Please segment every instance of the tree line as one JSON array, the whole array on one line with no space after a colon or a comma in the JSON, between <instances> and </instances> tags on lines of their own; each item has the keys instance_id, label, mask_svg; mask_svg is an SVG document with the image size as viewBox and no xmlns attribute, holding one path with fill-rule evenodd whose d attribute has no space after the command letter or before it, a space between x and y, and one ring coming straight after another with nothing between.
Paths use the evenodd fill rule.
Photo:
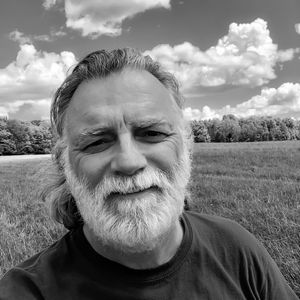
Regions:
<instances>
[{"instance_id":1,"label":"tree line","mask_svg":"<svg viewBox=\"0 0 300 300\"><path fill-rule=\"evenodd\" d=\"M47 154L51 152L52 136L50 126L50 122L46 121L36 120L28 122L16 120L9 120L5 118L0 118L0 155L28 154Z\"/></svg>"},{"instance_id":2,"label":"tree line","mask_svg":"<svg viewBox=\"0 0 300 300\"><path fill-rule=\"evenodd\" d=\"M231 114L223 116L222 120L217 119L203 120L195 120L191 122L192 130L194 137L194 142L243 142L266 141L300 140L300 120L295 120L291 118L258 117L238 118ZM6 118L0 118L0 155L27 154L46 154L51 152L51 148L53 144L53 135L52 137L50 122L45 120L24 121L16 120L10 120Z\"/></svg>"},{"instance_id":3,"label":"tree line","mask_svg":"<svg viewBox=\"0 0 300 300\"><path fill-rule=\"evenodd\" d=\"M202 120L196 120L192 121L192 129L194 137L194 142L244 142L267 141L300 140L300 120L296 120L292 118L259 117L239 118L231 114L223 116L222 120L218 119Z\"/></svg>"}]
</instances>

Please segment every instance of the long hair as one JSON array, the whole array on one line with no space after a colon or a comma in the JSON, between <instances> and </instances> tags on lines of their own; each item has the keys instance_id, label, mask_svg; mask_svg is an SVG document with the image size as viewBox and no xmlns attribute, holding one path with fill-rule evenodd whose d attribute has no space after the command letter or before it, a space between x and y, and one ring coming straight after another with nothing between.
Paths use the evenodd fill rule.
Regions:
<instances>
[{"instance_id":1,"label":"long hair","mask_svg":"<svg viewBox=\"0 0 300 300\"><path fill-rule=\"evenodd\" d=\"M117 49L111 51L105 50L101 50L90 53L80 61L58 89L55 94L52 102L50 114L52 130L55 142L52 152L52 158L57 171L54 180L44 189L43 196L44 199L49 199L51 208L51 216L58 222L63 224L68 230L76 227L82 223L82 219L78 210L74 199L68 188L64 172L64 159L63 154L66 150L66 145L63 139L64 131L64 123L66 111L75 91L82 82L107 77L113 73L119 72L126 67L147 71L159 80L169 91L180 109L183 109L184 100L179 91L178 83L173 75L163 70L160 64L154 61L148 56L144 56L137 50L131 48Z\"/></svg>"}]
</instances>

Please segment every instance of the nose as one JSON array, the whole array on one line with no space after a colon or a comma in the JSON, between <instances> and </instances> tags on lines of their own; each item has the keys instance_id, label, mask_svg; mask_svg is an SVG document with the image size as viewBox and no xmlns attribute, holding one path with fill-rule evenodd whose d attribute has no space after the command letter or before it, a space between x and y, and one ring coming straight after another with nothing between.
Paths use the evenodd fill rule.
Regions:
<instances>
[{"instance_id":1,"label":"nose","mask_svg":"<svg viewBox=\"0 0 300 300\"><path fill-rule=\"evenodd\" d=\"M132 139L131 135L128 133L119 136L119 146L117 152L111 162L111 169L114 174L118 175L122 175L131 176L137 173L145 168L147 164L147 161L144 155L139 150Z\"/></svg>"}]
</instances>

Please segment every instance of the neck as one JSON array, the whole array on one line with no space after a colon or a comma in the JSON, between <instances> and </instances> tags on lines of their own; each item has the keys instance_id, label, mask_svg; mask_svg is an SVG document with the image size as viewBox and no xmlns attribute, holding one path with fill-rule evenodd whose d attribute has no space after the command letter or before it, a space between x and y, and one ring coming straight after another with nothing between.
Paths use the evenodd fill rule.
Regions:
<instances>
[{"instance_id":1,"label":"neck","mask_svg":"<svg viewBox=\"0 0 300 300\"><path fill-rule=\"evenodd\" d=\"M116 248L108 246L104 246L96 237L90 228L85 224L83 228L83 231L88 241L94 250L99 254L108 259L119 263L127 267L134 269L149 269L157 267L163 264L168 262L176 253L181 243L183 236L183 229L181 225L179 219L171 230L170 230L156 247L150 251L145 252L127 253L119 251Z\"/></svg>"}]
</instances>

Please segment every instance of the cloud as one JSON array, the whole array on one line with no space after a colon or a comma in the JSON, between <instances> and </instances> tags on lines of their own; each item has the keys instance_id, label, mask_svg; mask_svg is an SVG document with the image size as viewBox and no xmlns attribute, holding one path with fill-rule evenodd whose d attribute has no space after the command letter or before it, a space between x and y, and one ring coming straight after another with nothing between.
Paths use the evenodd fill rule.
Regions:
<instances>
[{"instance_id":1,"label":"cloud","mask_svg":"<svg viewBox=\"0 0 300 300\"><path fill-rule=\"evenodd\" d=\"M249 100L240 104L233 108L228 107L232 112L234 114L245 117L252 115L287 115L287 114L300 116L300 83L285 83L276 89L277 88L266 88L262 89L261 94L253 97Z\"/></svg>"},{"instance_id":2,"label":"cloud","mask_svg":"<svg viewBox=\"0 0 300 300\"><path fill-rule=\"evenodd\" d=\"M292 60L294 58L295 54L300 53L300 48L294 48L296 49L291 48L289 49L283 50L279 50L277 53L277 61L280 62L284 62Z\"/></svg>"},{"instance_id":3,"label":"cloud","mask_svg":"<svg viewBox=\"0 0 300 300\"><path fill-rule=\"evenodd\" d=\"M51 101L50 99L43 99L41 100L35 101L31 100L25 101L18 101L10 105L8 114L10 119L29 120L27 121L36 120L42 120L49 119L50 116L49 116Z\"/></svg>"},{"instance_id":4,"label":"cloud","mask_svg":"<svg viewBox=\"0 0 300 300\"><path fill-rule=\"evenodd\" d=\"M58 1L54 0L44 0L43 5L46 10L48 10L52 8L56 3Z\"/></svg>"},{"instance_id":5,"label":"cloud","mask_svg":"<svg viewBox=\"0 0 300 300\"><path fill-rule=\"evenodd\" d=\"M30 37L25 35L25 34L21 32L17 29L9 33L9 38L14 41L20 43L20 44L31 43L31 39Z\"/></svg>"},{"instance_id":6,"label":"cloud","mask_svg":"<svg viewBox=\"0 0 300 300\"><path fill-rule=\"evenodd\" d=\"M266 21L259 18L251 23L241 24L234 23L230 24L228 34L221 38L218 42L216 46L211 47L205 51L201 50L187 41L173 47L167 44L158 45L149 51L144 52L160 62L177 77L182 84L183 88L187 89L193 86L220 86L224 85L239 86L249 86L253 87L265 84L276 77L275 70L276 64L291 60L300 48L294 49L278 50L278 46L274 44L270 36Z\"/></svg>"},{"instance_id":7,"label":"cloud","mask_svg":"<svg viewBox=\"0 0 300 300\"><path fill-rule=\"evenodd\" d=\"M220 118L226 114L233 114L239 117L262 116L272 116L287 117L285 116L300 118L300 83L288 83L283 84L277 88L265 88L261 90L261 94L255 96L248 100L233 107L229 105L217 110L212 109L205 105L202 110L197 109L193 109L189 107L185 109L185 115L190 119L203 119Z\"/></svg>"},{"instance_id":8,"label":"cloud","mask_svg":"<svg viewBox=\"0 0 300 300\"><path fill-rule=\"evenodd\" d=\"M96 38L102 35L117 36L121 34L122 30L121 26L123 21L147 10L161 7L166 9L170 8L170 0L109 0L111 1L103 0L88 0L84 1L72 0L65 0L65 12L67 20L66 22L66 26L73 29L81 31L82 35L92 38Z\"/></svg>"},{"instance_id":9,"label":"cloud","mask_svg":"<svg viewBox=\"0 0 300 300\"><path fill-rule=\"evenodd\" d=\"M58 38L66 35L66 32L61 28L57 30L53 28L50 30L50 34L49 35L45 34L41 35L26 35L17 29L9 33L9 38L14 41L19 43L20 44L30 44L34 41L38 41L51 42Z\"/></svg>"},{"instance_id":10,"label":"cloud","mask_svg":"<svg viewBox=\"0 0 300 300\"><path fill-rule=\"evenodd\" d=\"M54 38L55 37L61 37L66 35L67 34L64 30L63 32L63 27L59 27L61 28L57 30L53 28L50 30L50 36Z\"/></svg>"},{"instance_id":11,"label":"cloud","mask_svg":"<svg viewBox=\"0 0 300 300\"><path fill-rule=\"evenodd\" d=\"M197 120L202 119L200 120L212 119L216 118L220 119L222 116L220 115L214 110L207 106L205 106L201 109L203 110L198 109L194 109L190 107L188 107L184 110L184 114L187 119L190 120Z\"/></svg>"},{"instance_id":12,"label":"cloud","mask_svg":"<svg viewBox=\"0 0 300 300\"><path fill-rule=\"evenodd\" d=\"M52 39L49 35L43 34L45 35L34 35L33 38L35 40L41 41L45 41L47 42L52 41Z\"/></svg>"},{"instance_id":13,"label":"cloud","mask_svg":"<svg viewBox=\"0 0 300 300\"><path fill-rule=\"evenodd\" d=\"M0 107L0 118L4 117L8 117L8 111L5 107L1 106Z\"/></svg>"},{"instance_id":14,"label":"cloud","mask_svg":"<svg viewBox=\"0 0 300 300\"><path fill-rule=\"evenodd\" d=\"M295 25L295 30L299 35L300 33L300 23L296 24Z\"/></svg>"},{"instance_id":15,"label":"cloud","mask_svg":"<svg viewBox=\"0 0 300 300\"><path fill-rule=\"evenodd\" d=\"M45 108L45 101L50 102L50 98L58 86L62 83L69 68L75 64L76 60L74 55L72 52L64 51L59 54L39 51L31 44L21 44L16 59L3 69L0 69L0 111L10 114L13 114L20 110L24 110L29 107L24 104L29 104L33 107L36 102L38 108Z\"/></svg>"}]
</instances>

